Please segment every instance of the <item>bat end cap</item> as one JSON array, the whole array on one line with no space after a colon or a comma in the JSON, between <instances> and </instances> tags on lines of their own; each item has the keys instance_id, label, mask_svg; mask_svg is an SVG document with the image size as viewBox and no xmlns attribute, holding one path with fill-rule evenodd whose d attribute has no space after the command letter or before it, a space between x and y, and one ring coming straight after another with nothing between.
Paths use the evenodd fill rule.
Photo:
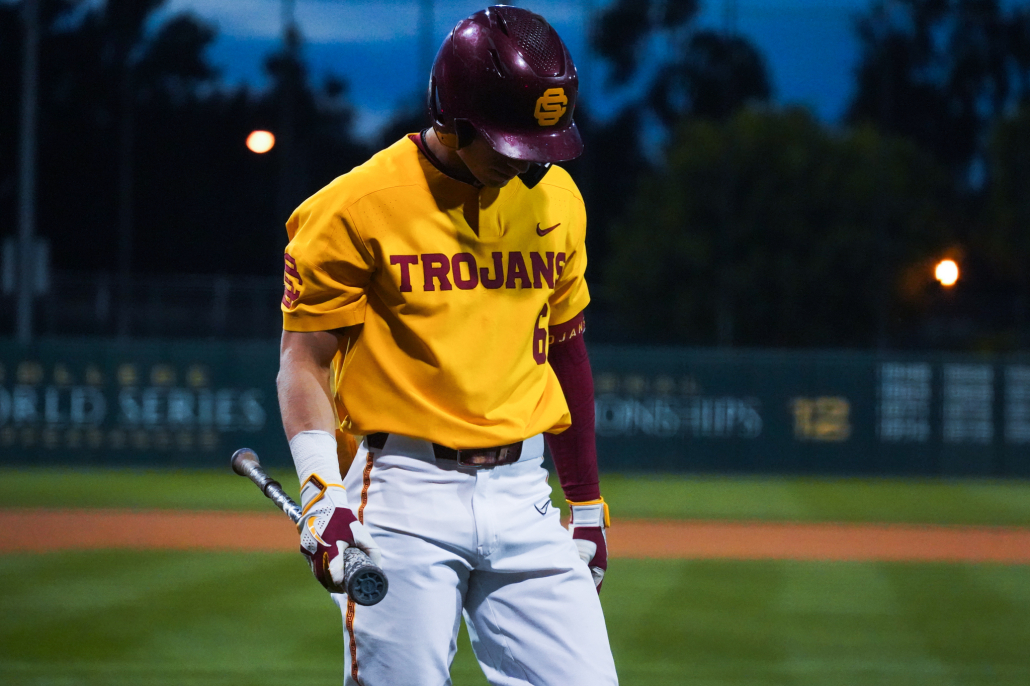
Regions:
<instances>
[{"instance_id":1,"label":"bat end cap","mask_svg":"<svg viewBox=\"0 0 1030 686\"><path fill-rule=\"evenodd\" d=\"M377 569L370 569L356 574L349 584L347 589L348 597L354 600L357 604L365 606L375 605L385 597L388 589L388 583L384 574Z\"/></svg>"},{"instance_id":2,"label":"bat end cap","mask_svg":"<svg viewBox=\"0 0 1030 686\"><path fill-rule=\"evenodd\" d=\"M252 449L246 448L241 448L234 453L231 459L231 466L234 472L242 476L247 475L244 465L247 461L260 465L258 457Z\"/></svg>"}]
</instances>

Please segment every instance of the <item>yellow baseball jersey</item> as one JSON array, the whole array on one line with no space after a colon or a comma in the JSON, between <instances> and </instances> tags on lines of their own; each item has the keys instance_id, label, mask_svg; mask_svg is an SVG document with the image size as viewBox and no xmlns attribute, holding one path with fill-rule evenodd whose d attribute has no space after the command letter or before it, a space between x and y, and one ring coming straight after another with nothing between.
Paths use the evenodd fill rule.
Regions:
<instances>
[{"instance_id":1,"label":"yellow baseball jersey","mask_svg":"<svg viewBox=\"0 0 1030 686\"><path fill-rule=\"evenodd\" d=\"M582 197L567 171L554 166L537 186L529 190L517 177L501 189L477 188L447 176L434 166L407 136L311 196L290 216L285 261L284 330L300 332L325 331L363 324L358 335L349 337L334 361L336 408L342 429L355 434L390 432L424 439L457 449L500 446L544 432L558 433L570 425L570 415L557 378L547 362L548 326L572 320L590 302L584 275L587 259L584 243L586 218Z\"/></svg>"}]
</instances>

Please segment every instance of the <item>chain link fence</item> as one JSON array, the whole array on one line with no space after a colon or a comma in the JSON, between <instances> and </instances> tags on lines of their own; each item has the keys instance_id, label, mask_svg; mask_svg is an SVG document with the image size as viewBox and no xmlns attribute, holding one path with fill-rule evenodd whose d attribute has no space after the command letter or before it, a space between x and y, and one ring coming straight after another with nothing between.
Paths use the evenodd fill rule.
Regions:
<instances>
[{"instance_id":1,"label":"chain link fence","mask_svg":"<svg viewBox=\"0 0 1030 686\"><path fill-rule=\"evenodd\" d=\"M116 275L100 273L54 272L50 278L48 292L34 299L33 328L35 336L94 336L135 338L266 339L279 337L282 326L280 309L283 285L280 277L181 275L135 276L126 281ZM14 333L15 298L5 298L0 309L0 335L9 336Z\"/></svg>"}]
</instances>

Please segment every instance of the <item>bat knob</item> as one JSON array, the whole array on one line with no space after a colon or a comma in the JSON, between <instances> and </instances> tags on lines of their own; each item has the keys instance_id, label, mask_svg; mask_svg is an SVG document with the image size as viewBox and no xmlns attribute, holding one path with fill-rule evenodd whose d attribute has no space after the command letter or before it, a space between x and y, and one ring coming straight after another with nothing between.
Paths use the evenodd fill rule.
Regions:
<instances>
[{"instance_id":1,"label":"bat knob","mask_svg":"<svg viewBox=\"0 0 1030 686\"><path fill-rule=\"evenodd\" d=\"M388 589L388 582L384 572L372 562L370 558L362 551L354 547L348 547L344 553L344 562L345 576L344 585L348 597L357 604L365 606L375 605L385 597Z\"/></svg>"},{"instance_id":2,"label":"bat knob","mask_svg":"<svg viewBox=\"0 0 1030 686\"><path fill-rule=\"evenodd\" d=\"M248 448L241 448L234 453L231 459L231 466L234 472L242 476L249 476L244 463L251 462L259 466L260 464L257 454L252 450Z\"/></svg>"}]
</instances>

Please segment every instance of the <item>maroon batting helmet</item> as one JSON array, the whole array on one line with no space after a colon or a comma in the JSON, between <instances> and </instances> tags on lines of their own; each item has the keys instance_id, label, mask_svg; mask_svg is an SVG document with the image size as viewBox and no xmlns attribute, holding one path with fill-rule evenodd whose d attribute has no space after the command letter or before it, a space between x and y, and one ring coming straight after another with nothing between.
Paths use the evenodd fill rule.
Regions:
<instances>
[{"instance_id":1,"label":"maroon batting helmet","mask_svg":"<svg viewBox=\"0 0 1030 686\"><path fill-rule=\"evenodd\" d=\"M577 71L568 50L554 29L538 14L513 6L494 6L472 15L459 23L445 40L436 57L431 74L428 103L433 125L441 141L451 148L465 147L478 132L496 152L511 158L541 163L559 162L574 159L582 153L583 144L573 118L578 88Z\"/></svg>"}]
</instances>

